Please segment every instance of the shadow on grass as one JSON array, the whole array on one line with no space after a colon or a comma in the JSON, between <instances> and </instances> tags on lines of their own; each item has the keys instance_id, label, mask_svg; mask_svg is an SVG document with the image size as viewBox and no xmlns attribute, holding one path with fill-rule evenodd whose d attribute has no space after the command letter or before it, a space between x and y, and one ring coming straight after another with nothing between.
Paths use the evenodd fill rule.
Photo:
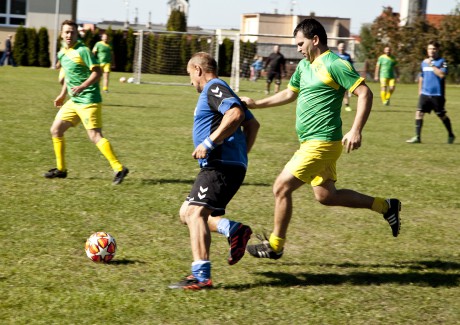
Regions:
<instances>
[{"instance_id":1,"label":"shadow on grass","mask_svg":"<svg viewBox=\"0 0 460 325\"><path fill-rule=\"evenodd\" d=\"M353 263L331 264L327 264L321 263L315 264L321 266L328 267L351 268L358 268L362 267L369 268L406 268L414 270L419 270L436 269L445 271L454 270L460 270L460 263L438 260L432 261L413 261L401 262L389 265L379 264L365 264Z\"/></svg>"},{"instance_id":2,"label":"shadow on grass","mask_svg":"<svg viewBox=\"0 0 460 325\"><path fill-rule=\"evenodd\" d=\"M144 185L155 185L160 184L169 183L176 184L174 183L188 184L193 185L195 181L196 180L175 179L142 179L141 182ZM254 186L267 187L271 187L272 185L273 184L265 183L250 182L246 183L246 182L241 185L243 186Z\"/></svg>"},{"instance_id":3,"label":"shadow on grass","mask_svg":"<svg viewBox=\"0 0 460 325\"><path fill-rule=\"evenodd\" d=\"M138 260L120 259L116 259L111 261L107 264L110 265L122 265L139 264L145 264L145 262Z\"/></svg>"},{"instance_id":4,"label":"shadow on grass","mask_svg":"<svg viewBox=\"0 0 460 325\"><path fill-rule=\"evenodd\" d=\"M460 264L455 262L445 262L437 260L435 261L426 261L404 262L394 265L373 265L346 263L342 264L320 264L321 266L335 268L339 267L344 268L401 268L409 269L411 271L391 272L368 271L360 272L351 271L345 274L341 273L323 273L305 272L292 274L284 272L276 272L270 271L253 273L256 275L263 276L271 280L263 281L253 284L225 285L221 287L225 289L246 290L251 288L267 286L276 287L315 286L334 285L350 285L363 286L391 284L424 286L435 287L458 287L460 284L460 273L446 273L446 271L460 270Z\"/></svg>"}]
</instances>

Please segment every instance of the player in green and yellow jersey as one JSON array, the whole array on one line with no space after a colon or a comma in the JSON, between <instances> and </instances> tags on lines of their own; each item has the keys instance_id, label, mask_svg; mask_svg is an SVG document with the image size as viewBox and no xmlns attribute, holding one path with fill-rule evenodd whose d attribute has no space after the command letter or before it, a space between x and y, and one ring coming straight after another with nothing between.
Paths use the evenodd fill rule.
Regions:
<instances>
[{"instance_id":1,"label":"player in green and yellow jersey","mask_svg":"<svg viewBox=\"0 0 460 325\"><path fill-rule=\"evenodd\" d=\"M67 172L65 157L65 143L64 134L70 127L75 126L82 122L87 132L89 139L94 143L109 162L115 174L113 181L114 185L121 183L130 170L121 164L114 153L110 143L102 134L101 96L99 86L99 81L101 74L99 63L89 49L78 38L78 25L69 19L62 23L61 30L61 36L63 40L63 47L58 54L58 58L65 73L65 78L61 92L53 102L56 107L60 108L50 129L55 153L57 166L43 175L47 178L67 178ZM64 103L67 92L71 98Z\"/></svg>"},{"instance_id":2,"label":"player in green and yellow jersey","mask_svg":"<svg viewBox=\"0 0 460 325\"><path fill-rule=\"evenodd\" d=\"M384 49L384 53L379 57L376 65L374 78L377 82L380 78L381 92L380 92L382 103L387 106L390 104L390 100L391 96L395 90L395 80L399 78L399 70L397 66L398 63L396 59L391 53L391 49L388 45Z\"/></svg>"},{"instance_id":3,"label":"player in green and yellow jersey","mask_svg":"<svg viewBox=\"0 0 460 325\"><path fill-rule=\"evenodd\" d=\"M274 228L269 238L263 239L261 244L247 246L248 251L253 257L279 259L283 254L288 225L292 216L293 206L292 193L306 183L311 184L316 200L325 205L370 209L383 215L391 227L393 236L398 236L400 227L399 213L401 204L398 199L386 199L370 196L348 189L337 189L335 183L337 179L336 163L342 152L343 148L348 152L359 149L362 143L362 131L371 110L373 94L364 81L348 62L329 50L327 43L327 35L322 25L316 19L305 19L293 31L298 50L305 58L298 65L290 80L288 88L273 96L255 101L249 98L242 98L250 108L262 108L283 105L297 100L296 117L296 129L300 144L300 147L277 178L273 187L275 197ZM351 130L342 135L341 106L346 89L358 97L356 114Z\"/></svg>"},{"instance_id":4,"label":"player in green and yellow jersey","mask_svg":"<svg viewBox=\"0 0 460 325\"><path fill-rule=\"evenodd\" d=\"M96 56L99 61L103 75L103 91L108 93L109 80L109 76L111 69L113 58L113 53L111 45L108 42L108 36L104 33L101 37L101 41L97 42L93 48L93 52Z\"/></svg>"}]
</instances>

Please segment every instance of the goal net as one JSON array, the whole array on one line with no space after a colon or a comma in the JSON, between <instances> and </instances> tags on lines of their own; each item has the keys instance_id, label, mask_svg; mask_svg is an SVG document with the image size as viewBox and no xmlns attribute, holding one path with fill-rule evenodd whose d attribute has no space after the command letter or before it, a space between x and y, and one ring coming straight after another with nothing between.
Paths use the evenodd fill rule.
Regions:
<instances>
[{"instance_id":1,"label":"goal net","mask_svg":"<svg viewBox=\"0 0 460 325\"><path fill-rule=\"evenodd\" d=\"M133 77L135 83L173 84L182 85L190 85L180 81L184 79L176 76L187 75L186 69L188 61L193 54L201 51L209 53L215 57L218 57L218 43L214 34L195 34L178 32L144 31L141 30L136 33L135 50L133 64Z\"/></svg>"},{"instance_id":2,"label":"goal net","mask_svg":"<svg viewBox=\"0 0 460 325\"><path fill-rule=\"evenodd\" d=\"M135 83L143 83L173 85L190 85L187 79L177 77L187 75L186 67L189 59L196 52L203 51L211 54L219 64L219 77L230 77L230 85L235 92L239 92L241 82L265 79L265 71L257 71L253 65L257 60L262 61L262 67L273 50L274 45L278 45L286 60L286 78L290 78L302 56L297 50L297 46L292 35L241 34L237 33L224 34L217 30L215 34L205 33L191 33L156 31L142 31L135 32L135 53L133 63L133 78ZM338 42L345 42L347 51L355 61L355 40L351 38L337 38L329 37L328 42L329 48L333 51L337 51ZM354 67L359 71L357 62Z\"/></svg>"}]
</instances>

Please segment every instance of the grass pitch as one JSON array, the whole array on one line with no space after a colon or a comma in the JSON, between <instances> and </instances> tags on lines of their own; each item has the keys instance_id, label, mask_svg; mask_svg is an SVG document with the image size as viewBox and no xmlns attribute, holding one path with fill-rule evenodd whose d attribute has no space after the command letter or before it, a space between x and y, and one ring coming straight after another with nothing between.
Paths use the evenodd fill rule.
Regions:
<instances>
[{"instance_id":1,"label":"grass pitch","mask_svg":"<svg viewBox=\"0 0 460 325\"><path fill-rule=\"evenodd\" d=\"M380 215L367 210L324 207L314 201L309 185L299 189L294 196L294 213L283 258L277 261L261 260L246 256L235 266L228 266L226 260L228 245L224 237L214 235L211 253L215 291L191 292L169 290L166 285L189 273L191 257L187 227L179 223L178 210L198 171L198 165L192 158L191 128L197 96L194 87L121 84L117 81L123 74L112 73L111 93L103 95L104 134L111 142L120 159L132 171L121 186L111 186L111 169L94 145L90 143L82 126L69 130L66 135L69 175L67 179L47 180L41 175L55 164L49 128L56 112L52 103L59 90L56 70L2 67L0 71L0 144L0 245L0 323L5 324L410 324L455 324L460 320L460 163L460 92L458 86L447 86L447 107L459 143L446 145L447 135L442 124L433 114L426 117L420 146L403 143L413 135L417 85L398 85L390 107L380 105L378 84L371 84L375 97L373 111L365 129L363 147L350 154L343 154L338 164L338 188L350 188L372 195L399 198L402 202L402 229L399 238L393 238L389 227ZM253 111L262 126L250 159L250 164L245 183L227 208L228 217L251 225L255 232L271 231L273 210L272 183L298 146L294 129L295 109L293 105ZM109 231L119 244L116 259L109 265L94 264L85 256L84 243L89 234L100 230ZM242 81L240 95L258 98L263 97L264 81L253 83ZM354 113L343 112L344 132L351 126ZM189 82L187 78L157 76L158 80Z\"/></svg>"}]
</instances>

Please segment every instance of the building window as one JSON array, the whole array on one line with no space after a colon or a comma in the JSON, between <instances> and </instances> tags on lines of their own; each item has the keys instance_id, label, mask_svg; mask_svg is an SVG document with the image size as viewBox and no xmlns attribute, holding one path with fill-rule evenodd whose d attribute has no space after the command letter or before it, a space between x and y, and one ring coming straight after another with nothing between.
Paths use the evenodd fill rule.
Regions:
<instances>
[{"instance_id":1,"label":"building window","mask_svg":"<svg viewBox=\"0 0 460 325\"><path fill-rule=\"evenodd\" d=\"M14 26L25 25L26 21L26 14L27 0L0 0L0 25L5 25Z\"/></svg>"}]
</instances>

